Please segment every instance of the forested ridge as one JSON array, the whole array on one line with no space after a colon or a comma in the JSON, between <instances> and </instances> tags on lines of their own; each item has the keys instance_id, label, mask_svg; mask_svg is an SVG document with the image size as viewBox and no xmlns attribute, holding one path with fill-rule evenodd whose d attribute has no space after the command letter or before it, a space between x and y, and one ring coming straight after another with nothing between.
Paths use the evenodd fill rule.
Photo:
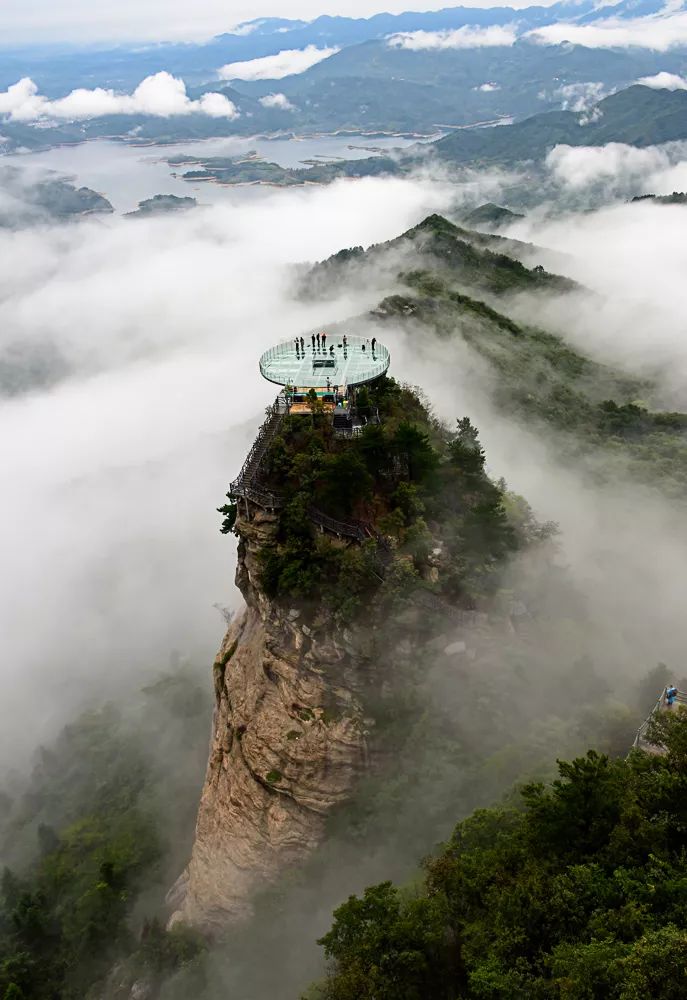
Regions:
<instances>
[{"instance_id":1,"label":"forested ridge","mask_svg":"<svg viewBox=\"0 0 687 1000\"><path fill-rule=\"evenodd\" d=\"M656 380L639 371L599 362L541 324L514 317L513 303L521 296L530 296L531 312L536 313L539 296L545 304L549 295L556 295L562 309L575 309L575 293L590 295L569 279L547 272L541 265L527 266L519 259L537 260L537 247L496 236L468 230L439 215L433 215L394 240L367 248L349 248L312 267L302 282L307 294L318 294L331 285L350 288L363 287L370 271L378 270L398 286L374 308L365 320L374 322L380 340L403 331L412 345L437 344L451 348L467 345L471 354L448 354L457 366L468 367L501 413L522 423L543 439L552 442L558 455L586 472L595 484L624 477L651 487L682 504L687 476L687 414L666 408Z\"/></svg>"}]
</instances>

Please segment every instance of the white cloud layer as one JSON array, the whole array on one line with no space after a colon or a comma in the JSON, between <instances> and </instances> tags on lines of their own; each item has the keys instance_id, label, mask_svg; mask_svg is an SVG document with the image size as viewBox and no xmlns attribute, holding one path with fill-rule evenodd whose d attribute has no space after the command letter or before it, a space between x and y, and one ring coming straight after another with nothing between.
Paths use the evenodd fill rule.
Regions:
<instances>
[{"instance_id":1,"label":"white cloud layer","mask_svg":"<svg viewBox=\"0 0 687 1000\"><path fill-rule=\"evenodd\" d=\"M281 79L291 75L299 74L340 51L337 47L319 48L314 45L309 45L303 49L283 50L276 54L245 61L229 63L221 67L218 72L221 79L228 80L237 79L249 81Z\"/></svg>"},{"instance_id":2,"label":"white cloud layer","mask_svg":"<svg viewBox=\"0 0 687 1000\"><path fill-rule=\"evenodd\" d=\"M641 193L653 193L662 194L685 188L687 184L687 143L676 143L640 148L620 143L609 143L602 147L557 145L547 156L545 162L556 181L573 190L578 190L595 185L607 184L620 196L633 190L639 193L638 186L643 186Z\"/></svg>"},{"instance_id":3,"label":"white cloud layer","mask_svg":"<svg viewBox=\"0 0 687 1000\"><path fill-rule=\"evenodd\" d=\"M680 11L625 19L611 17L588 24L561 22L541 27L529 32L525 36L540 44L556 45L568 42L591 48L616 48L637 47L660 51L687 44L687 11Z\"/></svg>"},{"instance_id":4,"label":"white cloud layer","mask_svg":"<svg viewBox=\"0 0 687 1000\"><path fill-rule=\"evenodd\" d=\"M472 89L487 93L499 91L501 88L499 84L494 83L490 82L486 82L479 86Z\"/></svg>"},{"instance_id":5,"label":"white cloud layer","mask_svg":"<svg viewBox=\"0 0 687 1000\"><path fill-rule=\"evenodd\" d=\"M570 110L574 112L586 112L608 94L603 83L590 81L574 83L561 86L554 93L554 97L561 99L561 105L564 110Z\"/></svg>"},{"instance_id":6,"label":"white cloud layer","mask_svg":"<svg viewBox=\"0 0 687 1000\"><path fill-rule=\"evenodd\" d=\"M637 80L637 83L654 89L681 90L687 89L687 79L678 75L666 71L662 71L654 75L641 78Z\"/></svg>"},{"instance_id":7,"label":"white cloud layer","mask_svg":"<svg viewBox=\"0 0 687 1000\"><path fill-rule=\"evenodd\" d=\"M512 46L517 39L516 27L512 25L494 25L482 28L467 25L456 30L434 31L419 31L399 33L389 37L387 41L388 46L412 51L458 49Z\"/></svg>"},{"instance_id":8,"label":"white cloud layer","mask_svg":"<svg viewBox=\"0 0 687 1000\"><path fill-rule=\"evenodd\" d=\"M25 77L0 94L0 115L7 115L13 121L30 122L44 120L84 120L108 115L137 114L167 117L194 113L233 120L240 115L234 103L219 93L206 93L198 101L192 101L187 95L184 82L163 71L145 78L131 94L119 94L110 89L98 88L90 90L82 88L76 89L63 98L52 100L40 94L34 81Z\"/></svg>"},{"instance_id":9,"label":"white cloud layer","mask_svg":"<svg viewBox=\"0 0 687 1000\"><path fill-rule=\"evenodd\" d=\"M287 111L291 111L295 110L295 107L283 93L273 93L260 98L259 102L265 109L274 109Z\"/></svg>"},{"instance_id":10,"label":"white cloud layer","mask_svg":"<svg viewBox=\"0 0 687 1000\"><path fill-rule=\"evenodd\" d=\"M31 357L59 357L67 371L61 382L0 401L0 446L3 456L0 598L0 763L5 764L50 735L85 700L104 700L137 677L141 686L165 664L175 647L198 664L209 663L224 626L212 603L235 603L232 539L219 536L216 509L247 452L265 407L277 391L259 376L256 359L264 348L327 320L342 319L376 303L378 298L306 303L292 298L294 263L321 259L343 247L387 240L450 202L453 190L407 180L371 179L295 190L227 194L227 202L182 215L132 221L118 218L15 232L0 229L0 370L4 376L18 346Z\"/></svg>"},{"instance_id":11,"label":"white cloud layer","mask_svg":"<svg viewBox=\"0 0 687 1000\"><path fill-rule=\"evenodd\" d=\"M683 280L687 262L687 243L684 239L685 209L682 205L656 205L651 200L607 206L595 212L581 212L538 221L531 219L520 220L508 233L565 255L568 274L598 295L581 294L572 297L568 306L559 300L541 303L536 319L548 329L559 330L593 356L607 362L629 366L632 370L659 377L659 383L664 391L663 408L684 410L687 403L687 348L683 319L687 306L687 286ZM654 173L658 160L645 157L647 184L658 189L669 187L674 181L659 169ZM683 526L672 535L673 542L685 538ZM681 163L683 181L687 172L687 163ZM670 543L672 533L665 531L665 541ZM539 256L546 267L547 257L545 252ZM680 522L684 525L684 510L680 511Z\"/></svg>"}]
</instances>

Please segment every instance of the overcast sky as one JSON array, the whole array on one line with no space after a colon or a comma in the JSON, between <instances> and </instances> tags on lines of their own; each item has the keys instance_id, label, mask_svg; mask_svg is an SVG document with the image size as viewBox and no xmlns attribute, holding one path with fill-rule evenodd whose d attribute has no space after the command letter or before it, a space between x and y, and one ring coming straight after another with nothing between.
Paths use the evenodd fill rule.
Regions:
<instances>
[{"instance_id":1,"label":"overcast sky","mask_svg":"<svg viewBox=\"0 0 687 1000\"><path fill-rule=\"evenodd\" d=\"M150 40L154 39L197 40L228 30L242 21L264 16L274 16L311 19L323 13L362 17L381 11L430 10L454 5L448 0L349 0L343 4L338 0L270 0L197 0L192 5L186 0L119 0L115 3L104 3L98 0L0 0L0 44L66 41L84 42L91 41ZM460 0L464 6L486 6L503 5L503 0ZM534 0L509 0L508 6L527 7ZM545 4L552 0L538 0Z\"/></svg>"}]
</instances>

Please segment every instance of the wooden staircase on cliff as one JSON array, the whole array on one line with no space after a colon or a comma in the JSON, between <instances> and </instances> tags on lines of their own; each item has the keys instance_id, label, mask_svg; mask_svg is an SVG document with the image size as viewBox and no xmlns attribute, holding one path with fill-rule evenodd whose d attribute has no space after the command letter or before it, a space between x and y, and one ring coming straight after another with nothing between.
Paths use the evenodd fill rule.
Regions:
<instances>
[{"instance_id":1,"label":"wooden staircase on cliff","mask_svg":"<svg viewBox=\"0 0 687 1000\"><path fill-rule=\"evenodd\" d=\"M290 411L289 401L285 393L280 393L272 404L237 477L231 484L227 496L232 499L238 500L242 499L270 511L281 509L286 504L286 496L281 492L266 488L264 484L265 476L264 463L272 442L277 435L285 417ZM349 538L360 543L373 539L380 543L382 539L371 524L362 521L336 519L312 506L308 512L311 521L322 531L341 537Z\"/></svg>"}]
</instances>

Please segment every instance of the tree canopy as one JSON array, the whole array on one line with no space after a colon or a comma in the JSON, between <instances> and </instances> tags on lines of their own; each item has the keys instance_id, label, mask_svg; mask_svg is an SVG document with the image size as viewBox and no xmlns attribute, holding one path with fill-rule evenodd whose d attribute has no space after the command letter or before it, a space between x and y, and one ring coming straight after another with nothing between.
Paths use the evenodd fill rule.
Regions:
<instances>
[{"instance_id":1,"label":"tree canopy","mask_svg":"<svg viewBox=\"0 0 687 1000\"><path fill-rule=\"evenodd\" d=\"M351 898L335 911L333 928L320 940L331 963L330 975L316 993L324 1000L604 1000L676 1000L687 995L687 826L687 711L661 715L653 727L652 738L665 747L665 754L648 754L634 749L626 759L614 760L593 750L570 762L559 762L557 779L547 786L539 783L524 786L517 805L480 810L458 825L450 841L425 863L422 884L409 890L385 882Z\"/></svg>"}]
</instances>

